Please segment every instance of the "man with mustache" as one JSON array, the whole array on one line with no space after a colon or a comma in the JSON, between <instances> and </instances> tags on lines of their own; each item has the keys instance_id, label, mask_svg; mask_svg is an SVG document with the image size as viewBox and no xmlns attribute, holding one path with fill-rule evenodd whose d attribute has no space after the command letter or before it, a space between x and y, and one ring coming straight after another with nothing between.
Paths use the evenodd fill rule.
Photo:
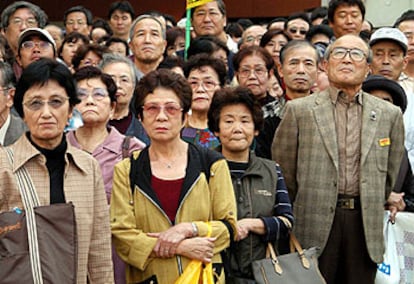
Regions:
<instances>
[{"instance_id":1,"label":"man with mustache","mask_svg":"<svg viewBox=\"0 0 414 284\"><path fill-rule=\"evenodd\" d=\"M383 261L384 248L383 229L383 215L384 205L395 184L404 149L404 134L402 113L399 108L362 91L361 86L368 73L372 55L368 45L357 35L346 35L339 38L329 46L325 53L325 65L330 85L328 90L288 102L283 118L276 132L272 149L273 157L281 166L293 205L296 222L293 230L304 248L315 246L320 247L319 267L328 284L355 283L374 284L377 264Z\"/></svg>"}]
</instances>

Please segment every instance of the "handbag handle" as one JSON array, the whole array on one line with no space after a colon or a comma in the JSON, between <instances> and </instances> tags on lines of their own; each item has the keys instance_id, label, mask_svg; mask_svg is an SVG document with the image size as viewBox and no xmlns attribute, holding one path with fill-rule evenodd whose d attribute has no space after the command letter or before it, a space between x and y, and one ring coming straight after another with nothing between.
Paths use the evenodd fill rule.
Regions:
<instances>
[{"instance_id":1,"label":"handbag handle","mask_svg":"<svg viewBox=\"0 0 414 284\"><path fill-rule=\"evenodd\" d=\"M29 249L30 261L32 273L34 284L43 284L43 280L41 266L37 233L37 227L35 215L33 208L40 205L39 200L30 175L24 166L15 171L15 176L19 191L21 195L22 201L26 214L26 219L28 235ZM14 161L14 155L13 151L8 147L4 147L6 152L11 166L13 167Z\"/></svg>"},{"instance_id":2,"label":"handbag handle","mask_svg":"<svg viewBox=\"0 0 414 284\"><path fill-rule=\"evenodd\" d=\"M292 231L290 234L290 243L291 251L292 253L296 251L298 252L298 255L303 267L306 269L310 269L310 263L305 254L299 242L293 233ZM270 258L272 261L274 268L275 272L280 275L284 272L282 268L275 252L273 246L269 241L267 244L266 254L266 258Z\"/></svg>"}]
</instances>

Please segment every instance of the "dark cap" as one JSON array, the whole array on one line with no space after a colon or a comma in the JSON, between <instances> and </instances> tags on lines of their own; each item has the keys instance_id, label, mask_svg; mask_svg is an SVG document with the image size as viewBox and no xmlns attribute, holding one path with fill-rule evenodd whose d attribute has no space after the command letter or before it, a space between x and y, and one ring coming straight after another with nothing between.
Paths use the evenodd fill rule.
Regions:
<instances>
[{"instance_id":1,"label":"dark cap","mask_svg":"<svg viewBox=\"0 0 414 284\"><path fill-rule=\"evenodd\" d=\"M376 90L382 90L388 92L391 96L393 100L393 104L399 107L402 111L404 113L407 107L407 98L404 89L397 82L384 77L379 75L369 75L363 83L362 86L363 91L370 93L371 91Z\"/></svg>"}]
</instances>

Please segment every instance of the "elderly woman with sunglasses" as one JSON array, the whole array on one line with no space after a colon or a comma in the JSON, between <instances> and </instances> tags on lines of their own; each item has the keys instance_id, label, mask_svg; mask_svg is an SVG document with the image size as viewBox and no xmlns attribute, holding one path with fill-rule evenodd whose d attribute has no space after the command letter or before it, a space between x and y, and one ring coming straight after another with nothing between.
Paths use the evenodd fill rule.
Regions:
<instances>
[{"instance_id":1,"label":"elderly woman with sunglasses","mask_svg":"<svg viewBox=\"0 0 414 284\"><path fill-rule=\"evenodd\" d=\"M109 224L109 215L101 173L98 162L90 155L70 145L65 138L64 129L75 105L79 102L76 92L76 85L69 70L62 64L50 59L42 59L31 64L24 70L16 88L14 99L14 107L28 127L29 131L9 147L14 154L14 162L11 166L4 150L0 150L0 212L9 211L16 207L23 208L13 169L25 167L31 177L41 205L44 205L73 202L76 219L78 252L77 273L77 283L113 283L113 272L111 258L111 234Z\"/></svg>"},{"instance_id":2,"label":"elderly woman with sunglasses","mask_svg":"<svg viewBox=\"0 0 414 284\"><path fill-rule=\"evenodd\" d=\"M112 189L113 169L116 163L128 156L132 151L143 149L146 145L135 137L127 137L121 134L112 126L108 126L108 122L115 109L116 99L116 87L115 83L111 77L95 67L87 66L77 71L74 76L78 86L77 93L78 97L81 101L76 107L82 116L84 125L76 130L68 133L67 138L70 144L91 154L99 163L102 172L107 199L109 204ZM125 283L125 266L113 250L114 271L116 283Z\"/></svg>"},{"instance_id":3,"label":"elderly woman with sunglasses","mask_svg":"<svg viewBox=\"0 0 414 284\"><path fill-rule=\"evenodd\" d=\"M118 253L127 264L127 283L173 283L193 259L205 262L212 262L217 283L224 283L224 274L220 252L229 246L230 242L236 234L236 206L228 167L223 157L217 152L183 141L180 137L180 133L187 120L187 113L191 104L192 90L185 78L169 70L162 69L148 73L138 84L135 106L151 142L150 146L139 152L134 153L132 158L121 162L115 166L113 189L111 203L111 226L113 238ZM208 221L212 228L211 237L207 237L208 226Z\"/></svg>"}]
</instances>

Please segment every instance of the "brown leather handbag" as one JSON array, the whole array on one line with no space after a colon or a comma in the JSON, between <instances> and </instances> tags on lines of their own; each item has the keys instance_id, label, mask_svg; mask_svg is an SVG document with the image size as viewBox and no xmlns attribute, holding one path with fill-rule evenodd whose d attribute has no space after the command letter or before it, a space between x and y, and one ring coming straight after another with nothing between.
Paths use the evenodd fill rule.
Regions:
<instances>
[{"instance_id":1,"label":"brown leather handbag","mask_svg":"<svg viewBox=\"0 0 414 284\"><path fill-rule=\"evenodd\" d=\"M22 198L24 209L16 208L12 211L0 213L0 282L4 284L13 283L33 283L37 284L48 283L76 283L77 269L77 237L74 207L72 203L62 204L54 204L40 207L35 188L27 171L24 167L16 171L16 179ZM11 164L13 163L13 154L10 149L6 148Z\"/></svg>"}]
</instances>

